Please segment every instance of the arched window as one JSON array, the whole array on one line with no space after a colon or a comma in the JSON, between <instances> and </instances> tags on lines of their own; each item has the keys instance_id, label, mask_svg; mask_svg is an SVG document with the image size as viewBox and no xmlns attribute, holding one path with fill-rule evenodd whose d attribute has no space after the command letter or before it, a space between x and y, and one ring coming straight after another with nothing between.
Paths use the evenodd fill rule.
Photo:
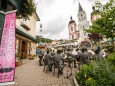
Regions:
<instances>
[{"instance_id":1,"label":"arched window","mask_svg":"<svg viewBox=\"0 0 115 86\"><path fill-rule=\"evenodd\" d=\"M73 31L73 27L71 25L71 31Z\"/></svg>"}]
</instances>

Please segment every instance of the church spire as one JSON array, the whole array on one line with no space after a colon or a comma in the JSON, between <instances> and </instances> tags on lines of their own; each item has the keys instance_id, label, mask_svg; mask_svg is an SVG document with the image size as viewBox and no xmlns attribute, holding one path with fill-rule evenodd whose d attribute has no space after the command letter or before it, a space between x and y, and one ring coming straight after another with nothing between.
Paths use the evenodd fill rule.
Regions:
<instances>
[{"instance_id":1,"label":"church spire","mask_svg":"<svg viewBox=\"0 0 115 86\"><path fill-rule=\"evenodd\" d=\"M78 0L79 6L79 10L77 11L82 12L83 10L83 9L79 1Z\"/></svg>"}]
</instances>

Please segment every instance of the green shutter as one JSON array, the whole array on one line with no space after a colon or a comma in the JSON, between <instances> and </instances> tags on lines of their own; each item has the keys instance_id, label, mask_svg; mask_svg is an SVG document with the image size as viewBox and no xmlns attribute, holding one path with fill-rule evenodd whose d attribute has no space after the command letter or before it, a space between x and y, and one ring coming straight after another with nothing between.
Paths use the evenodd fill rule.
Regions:
<instances>
[{"instance_id":1,"label":"green shutter","mask_svg":"<svg viewBox=\"0 0 115 86\"><path fill-rule=\"evenodd\" d=\"M1 13L0 14L0 44L1 42L2 34L2 30L4 25L4 21L5 15Z\"/></svg>"}]
</instances>

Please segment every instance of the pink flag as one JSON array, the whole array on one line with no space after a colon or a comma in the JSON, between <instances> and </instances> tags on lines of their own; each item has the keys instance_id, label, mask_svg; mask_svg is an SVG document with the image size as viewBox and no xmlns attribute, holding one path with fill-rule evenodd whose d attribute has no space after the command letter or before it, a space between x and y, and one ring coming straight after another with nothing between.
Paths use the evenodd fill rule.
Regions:
<instances>
[{"instance_id":1,"label":"pink flag","mask_svg":"<svg viewBox=\"0 0 115 86\"><path fill-rule=\"evenodd\" d=\"M1 42L0 49L0 83L9 82L15 81L14 80L15 64L15 35L16 19L16 12L9 12L11 13L6 13L4 14L5 16L4 26L3 29Z\"/></svg>"}]
</instances>

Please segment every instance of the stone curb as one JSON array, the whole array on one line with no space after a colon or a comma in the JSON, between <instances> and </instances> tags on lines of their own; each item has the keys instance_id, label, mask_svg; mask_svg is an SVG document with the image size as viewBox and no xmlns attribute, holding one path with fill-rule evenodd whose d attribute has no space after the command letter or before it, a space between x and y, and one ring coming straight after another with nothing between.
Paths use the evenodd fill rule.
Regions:
<instances>
[{"instance_id":1,"label":"stone curb","mask_svg":"<svg viewBox=\"0 0 115 86\"><path fill-rule=\"evenodd\" d=\"M79 86L79 85L75 77L76 76L73 77L75 86Z\"/></svg>"}]
</instances>

